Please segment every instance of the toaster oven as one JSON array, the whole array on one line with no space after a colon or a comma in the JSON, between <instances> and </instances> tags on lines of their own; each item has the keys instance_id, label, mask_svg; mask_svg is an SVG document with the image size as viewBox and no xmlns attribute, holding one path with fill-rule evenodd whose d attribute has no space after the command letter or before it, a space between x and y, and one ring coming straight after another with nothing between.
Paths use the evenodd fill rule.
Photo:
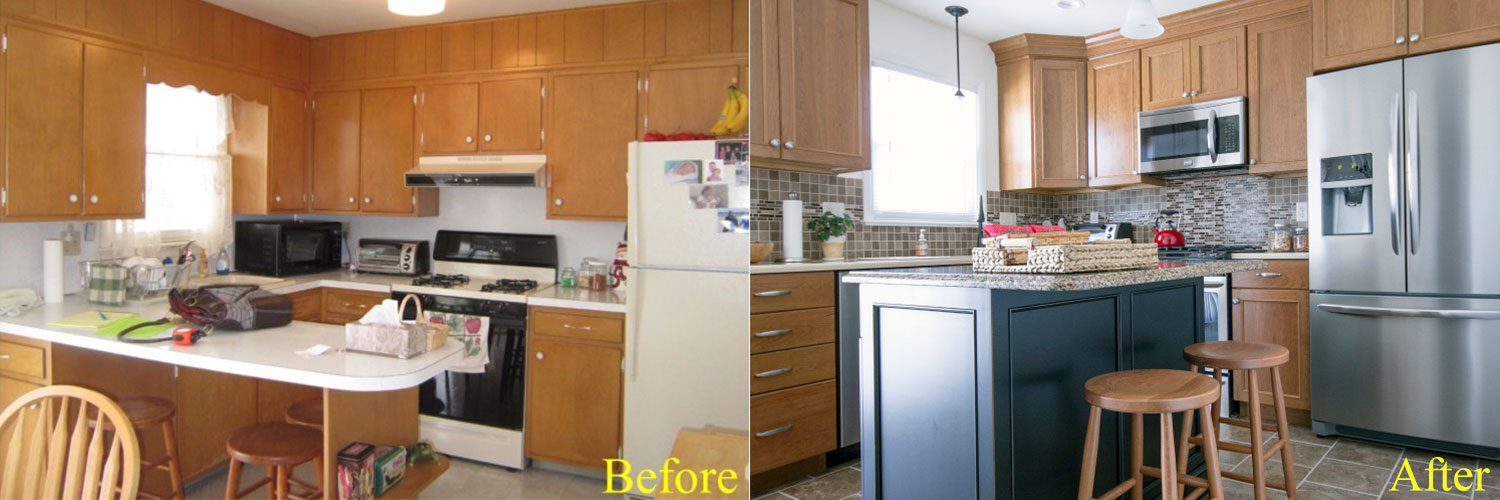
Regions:
<instances>
[{"instance_id":1,"label":"toaster oven","mask_svg":"<svg viewBox=\"0 0 1500 500\"><path fill-rule=\"evenodd\" d=\"M379 239L359 239L356 265L358 271L382 274L403 275L423 275L428 273L430 257L429 243L425 241Z\"/></svg>"}]
</instances>

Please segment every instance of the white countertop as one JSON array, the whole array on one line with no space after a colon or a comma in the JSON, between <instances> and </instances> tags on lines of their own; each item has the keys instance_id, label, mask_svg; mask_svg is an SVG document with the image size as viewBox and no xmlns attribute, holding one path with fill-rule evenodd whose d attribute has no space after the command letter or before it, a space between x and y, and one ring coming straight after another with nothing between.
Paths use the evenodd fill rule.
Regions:
<instances>
[{"instance_id":1,"label":"white countertop","mask_svg":"<svg viewBox=\"0 0 1500 500\"><path fill-rule=\"evenodd\" d=\"M527 296L527 306L540 306L587 310L603 312L626 313L626 305L625 294L621 290L595 291L582 288L569 288L553 285L535 291Z\"/></svg>"},{"instance_id":2,"label":"white countertop","mask_svg":"<svg viewBox=\"0 0 1500 500\"><path fill-rule=\"evenodd\" d=\"M205 337L194 346L178 346L171 343L135 344L121 342L112 337L97 335L91 330L47 326L48 322L91 310L131 312L146 318L159 318L168 308L164 301L138 305L112 306L89 304L82 293L66 296L63 303L44 305L16 317L0 317L0 331L43 341L158 362L250 377L349 391L386 391L413 387L441 373L460 359L461 343L451 339L443 348L404 360L368 354L343 352L344 326L297 322L277 328L244 332L221 331ZM310 356L296 353L316 344L323 344L336 348L321 356Z\"/></svg>"},{"instance_id":3,"label":"white countertop","mask_svg":"<svg viewBox=\"0 0 1500 500\"><path fill-rule=\"evenodd\" d=\"M970 265L973 259L969 254L960 256L898 257L854 259L841 261L810 261L799 263L768 263L754 264L750 266L750 274L764 274L875 269L939 266Z\"/></svg>"},{"instance_id":4,"label":"white countertop","mask_svg":"<svg viewBox=\"0 0 1500 500\"><path fill-rule=\"evenodd\" d=\"M411 283L412 277L364 273L353 273L343 270L306 275L286 277L284 281L264 286L266 290L284 294L319 288L334 288L382 293L390 293L392 285L405 285ZM619 291L601 292L591 292L579 289L566 289L555 286L546 286L527 295L527 305L625 313L625 295Z\"/></svg>"},{"instance_id":5,"label":"white countertop","mask_svg":"<svg viewBox=\"0 0 1500 500\"><path fill-rule=\"evenodd\" d=\"M1230 253L1229 258L1235 260L1305 260L1309 259L1309 252L1242 252L1240 253Z\"/></svg>"}]
</instances>

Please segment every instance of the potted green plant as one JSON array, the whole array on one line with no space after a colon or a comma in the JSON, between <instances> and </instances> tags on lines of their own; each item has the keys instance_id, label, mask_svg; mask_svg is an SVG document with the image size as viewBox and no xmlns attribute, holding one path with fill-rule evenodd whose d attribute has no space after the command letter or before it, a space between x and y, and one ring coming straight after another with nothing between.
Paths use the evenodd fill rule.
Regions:
<instances>
[{"instance_id":1,"label":"potted green plant","mask_svg":"<svg viewBox=\"0 0 1500 500\"><path fill-rule=\"evenodd\" d=\"M806 228L813 232L815 239L821 243L824 260L843 260L845 245L842 236L855 225L849 214L836 215L831 212L826 211L820 216L810 220L806 223Z\"/></svg>"}]
</instances>

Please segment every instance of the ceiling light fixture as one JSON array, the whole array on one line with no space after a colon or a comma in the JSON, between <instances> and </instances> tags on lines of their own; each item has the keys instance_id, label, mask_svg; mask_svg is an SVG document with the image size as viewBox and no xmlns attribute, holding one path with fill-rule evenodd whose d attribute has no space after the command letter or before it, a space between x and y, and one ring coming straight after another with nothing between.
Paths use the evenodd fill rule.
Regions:
<instances>
[{"instance_id":1,"label":"ceiling light fixture","mask_svg":"<svg viewBox=\"0 0 1500 500\"><path fill-rule=\"evenodd\" d=\"M445 9L445 0L387 0L388 8L390 12L400 15L407 16L428 16L440 13Z\"/></svg>"},{"instance_id":2,"label":"ceiling light fixture","mask_svg":"<svg viewBox=\"0 0 1500 500\"><path fill-rule=\"evenodd\" d=\"M959 18L965 15L969 12L965 7L954 5L945 8L946 12L954 17L955 23L955 56L956 72L955 85L956 91L954 96L961 99L965 97L961 89L961 59L959 51L960 45Z\"/></svg>"},{"instance_id":3,"label":"ceiling light fixture","mask_svg":"<svg viewBox=\"0 0 1500 500\"><path fill-rule=\"evenodd\" d=\"M1151 39L1163 34L1164 28L1158 19L1156 12L1150 0L1130 0L1124 23L1120 29L1121 36L1132 39Z\"/></svg>"},{"instance_id":4,"label":"ceiling light fixture","mask_svg":"<svg viewBox=\"0 0 1500 500\"><path fill-rule=\"evenodd\" d=\"M1085 4L1084 0L1061 0L1056 3L1058 7L1063 9L1070 10L1077 9L1083 7Z\"/></svg>"}]
</instances>

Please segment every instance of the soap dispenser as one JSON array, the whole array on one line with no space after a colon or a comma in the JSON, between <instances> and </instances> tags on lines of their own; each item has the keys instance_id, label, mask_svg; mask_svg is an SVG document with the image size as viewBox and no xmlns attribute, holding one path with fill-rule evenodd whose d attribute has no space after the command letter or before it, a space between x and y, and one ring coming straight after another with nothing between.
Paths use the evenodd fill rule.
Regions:
<instances>
[{"instance_id":1,"label":"soap dispenser","mask_svg":"<svg viewBox=\"0 0 1500 500\"><path fill-rule=\"evenodd\" d=\"M928 256L930 248L925 232L925 229L920 229L915 252L915 256Z\"/></svg>"}]
</instances>

